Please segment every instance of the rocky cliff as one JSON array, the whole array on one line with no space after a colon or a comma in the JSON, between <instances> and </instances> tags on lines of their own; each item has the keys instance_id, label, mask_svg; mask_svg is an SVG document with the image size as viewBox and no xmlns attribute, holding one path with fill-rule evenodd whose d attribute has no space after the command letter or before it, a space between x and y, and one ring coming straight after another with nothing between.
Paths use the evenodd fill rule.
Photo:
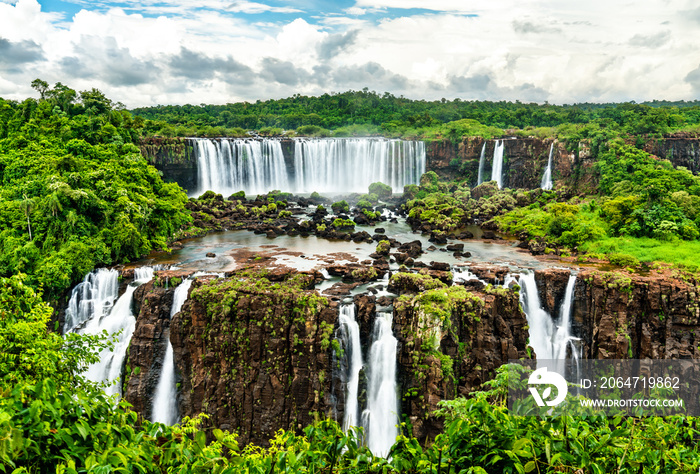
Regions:
<instances>
[{"instance_id":1,"label":"rocky cliff","mask_svg":"<svg viewBox=\"0 0 700 474\"><path fill-rule=\"evenodd\" d=\"M208 425L239 432L241 443L265 444L279 428L296 430L311 423L316 413L322 416L332 415L331 390L331 342L338 311L328 307L326 300L305 289L313 278L302 275L277 284L258 276L235 275L225 280L198 278L191 286L190 297L172 321L170 331L176 365L181 378L179 408L182 416L192 416L202 412L209 414Z\"/></svg>"},{"instance_id":2,"label":"rocky cliff","mask_svg":"<svg viewBox=\"0 0 700 474\"><path fill-rule=\"evenodd\" d=\"M337 303L330 303L310 290L315 274L281 275L273 281L256 274L240 273L225 279L201 276L193 283L188 301L170 322L173 289L163 288L161 278L141 286L135 293L137 324L129 350L124 396L142 415L149 416L168 336L173 344L179 385L179 409L182 417L208 413L208 425L238 431L242 442L265 444L278 428L298 429L312 422L316 414L343 420L345 387L333 347L338 318ZM519 289L497 287L509 270L505 267L474 265L469 268L490 287L475 279L453 287L427 274L395 273L390 282L390 290L400 295L393 299L395 336L399 340L397 362L402 415L411 422L414 434L420 439L432 438L441 428L441 422L431 415L440 400L454 398L480 388L509 359L528 358L528 323L519 303ZM700 283L691 276L668 270L651 271L646 274L579 268L574 293L572 333L581 339L583 358L700 358ZM534 272L543 308L557 318L571 270L551 268ZM368 354L373 324L378 309L392 303L391 298L362 294L353 297L364 353Z\"/></svg>"},{"instance_id":3,"label":"rocky cliff","mask_svg":"<svg viewBox=\"0 0 700 474\"><path fill-rule=\"evenodd\" d=\"M578 275L574 294L573 317L573 334L581 338L583 357L600 359L645 358L659 359L668 358L700 358L700 283L691 276L675 271L653 271L643 275L630 273L622 270L612 272L589 269L584 269ZM569 274L568 270L548 269L535 272L543 306L552 314L557 314L562 301Z\"/></svg>"},{"instance_id":4,"label":"rocky cliff","mask_svg":"<svg viewBox=\"0 0 700 474\"><path fill-rule=\"evenodd\" d=\"M548 162L550 148L554 142L553 155L553 180L574 188L590 187L594 179L591 158L585 153L573 153L568 151L563 143L549 139L544 140L536 138L511 138L502 139L504 147L503 187L534 189L540 187L542 178ZM427 156L427 170L436 172L441 177L449 180L464 176L473 186L477 183L479 163L482 149L484 149L485 163L483 180L490 180L495 145L498 140L485 140L481 137L465 137L456 144L447 140L428 142L426 150Z\"/></svg>"},{"instance_id":5,"label":"rocky cliff","mask_svg":"<svg viewBox=\"0 0 700 474\"><path fill-rule=\"evenodd\" d=\"M173 138L150 137L141 139L139 145L142 155L163 174L164 181L176 182L184 189L189 192L196 191L198 175L196 157L193 143L191 139L177 137Z\"/></svg>"},{"instance_id":6,"label":"rocky cliff","mask_svg":"<svg viewBox=\"0 0 700 474\"><path fill-rule=\"evenodd\" d=\"M456 286L448 287L433 279L431 286L435 288L416 294L406 294L395 301L394 328L399 343L398 370L402 400L401 411L411 422L414 435L419 439L432 438L440 432L443 423L432 415L439 401L466 394L480 387L482 383L495 375L495 369L512 359L527 358L527 320L519 306L518 293L514 290L490 287L477 290Z\"/></svg>"},{"instance_id":7,"label":"rocky cliff","mask_svg":"<svg viewBox=\"0 0 700 474\"><path fill-rule=\"evenodd\" d=\"M686 168L696 174L700 172L700 139L684 135L679 133L660 139L646 141L644 150L661 158L669 160L675 166L681 166Z\"/></svg>"},{"instance_id":8,"label":"rocky cliff","mask_svg":"<svg viewBox=\"0 0 700 474\"><path fill-rule=\"evenodd\" d=\"M156 285L156 280L152 280L136 289L134 293L134 313L137 318L137 323L128 349L123 388L124 398L133 405L134 410L149 418L152 412L153 397L161 374L163 361L167 347L167 339L169 335L170 321L170 312L172 305L174 289Z\"/></svg>"}]
</instances>

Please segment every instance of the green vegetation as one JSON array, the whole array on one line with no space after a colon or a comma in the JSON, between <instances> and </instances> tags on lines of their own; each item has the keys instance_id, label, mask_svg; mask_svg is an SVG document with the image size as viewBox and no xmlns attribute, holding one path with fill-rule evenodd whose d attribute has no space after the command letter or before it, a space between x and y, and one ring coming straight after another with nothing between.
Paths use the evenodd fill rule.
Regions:
<instances>
[{"instance_id":1,"label":"green vegetation","mask_svg":"<svg viewBox=\"0 0 700 474\"><path fill-rule=\"evenodd\" d=\"M107 265L139 258L153 249L166 248L171 235L191 219L184 207L187 197L177 184L164 184L157 169L148 165L134 144L142 130L143 120L132 117L120 104L115 105L97 90L77 92L59 83L52 89L40 80L33 83L43 97L39 100L28 99L20 103L0 99L0 275L9 276L21 272L27 274L27 283L35 287L42 287L47 298L56 298L97 265Z\"/></svg>"},{"instance_id":2,"label":"green vegetation","mask_svg":"<svg viewBox=\"0 0 700 474\"><path fill-rule=\"evenodd\" d=\"M198 427L205 418L186 419L172 427L151 423L138 417L124 401L116 404L95 386L77 375L95 356L93 341L77 334L67 340L45 331L45 323L52 310L18 277L0 280L0 392L0 465L4 472L95 472L213 472L217 473L320 472L373 472L429 474L454 472L475 473L573 472L581 468L582 472L635 474L652 468L660 473L695 472L700 465L697 419L683 416L635 418L514 416L505 406L508 369L504 366L485 392L476 392L472 397L441 402L439 413L445 420L445 429L428 447L410 436L410 427L404 424L388 459L374 457L359 441L360 431L344 433L336 422L321 420L299 432L279 430L267 449L254 446L240 447L235 434L215 429L207 433ZM211 283L205 291L230 293L218 283ZM216 315L229 303L222 300L209 309ZM234 293L255 282L241 283L234 279ZM290 282L283 291L295 293L298 283ZM441 366L449 374L449 363Z\"/></svg>"},{"instance_id":3,"label":"green vegetation","mask_svg":"<svg viewBox=\"0 0 700 474\"><path fill-rule=\"evenodd\" d=\"M348 203L344 200L336 202L335 202L330 206L335 214L346 213L348 213L350 209Z\"/></svg>"},{"instance_id":4,"label":"green vegetation","mask_svg":"<svg viewBox=\"0 0 700 474\"><path fill-rule=\"evenodd\" d=\"M380 182L376 182L369 185L368 192L371 195L376 195L380 199L391 197L392 193L392 189L391 186L384 184Z\"/></svg>"},{"instance_id":5,"label":"green vegetation","mask_svg":"<svg viewBox=\"0 0 700 474\"><path fill-rule=\"evenodd\" d=\"M215 105L158 106L134 109L133 113L146 119L145 133L151 135L174 136L240 136L243 130L258 130L267 134L278 134L285 130L301 135L326 136L383 136L433 139L447 138L457 142L463 136L480 136L491 138L503 135L505 129L518 129L513 133L534 136L572 137L571 143L603 133L617 132L627 134L662 134L677 130L695 133L699 132L700 116L700 102L655 102L646 103L553 105L515 102L464 101L459 99L428 101L397 97L389 93L379 94L366 88L360 91L350 91L313 97L298 95L283 99Z\"/></svg>"}]
</instances>

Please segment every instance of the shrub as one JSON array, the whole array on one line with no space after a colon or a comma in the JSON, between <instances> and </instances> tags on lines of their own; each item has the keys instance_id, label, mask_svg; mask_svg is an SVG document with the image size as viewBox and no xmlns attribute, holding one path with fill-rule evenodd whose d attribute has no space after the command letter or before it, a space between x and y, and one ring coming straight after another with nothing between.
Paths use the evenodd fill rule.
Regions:
<instances>
[{"instance_id":1,"label":"shrub","mask_svg":"<svg viewBox=\"0 0 700 474\"><path fill-rule=\"evenodd\" d=\"M380 182L375 182L370 185L368 190L370 195L375 193L379 199L390 197L392 194L392 190L391 186L384 184Z\"/></svg>"}]
</instances>

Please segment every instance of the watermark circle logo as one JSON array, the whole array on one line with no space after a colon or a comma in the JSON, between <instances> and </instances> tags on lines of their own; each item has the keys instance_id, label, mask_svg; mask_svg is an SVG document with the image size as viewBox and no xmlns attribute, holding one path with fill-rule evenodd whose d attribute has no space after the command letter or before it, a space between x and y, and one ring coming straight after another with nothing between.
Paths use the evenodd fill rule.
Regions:
<instances>
[{"instance_id":1,"label":"watermark circle logo","mask_svg":"<svg viewBox=\"0 0 700 474\"><path fill-rule=\"evenodd\" d=\"M568 392L567 382L563 376L556 372L549 372L545 366L534 371L530 376L528 380L529 390L538 406L542 407L546 406L556 406L563 402ZM556 397L551 400L548 400L552 394L551 384L557 389ZM550 385L543 390L540 395L540 387L544 385Z\"/></svg>"}]
</instances>

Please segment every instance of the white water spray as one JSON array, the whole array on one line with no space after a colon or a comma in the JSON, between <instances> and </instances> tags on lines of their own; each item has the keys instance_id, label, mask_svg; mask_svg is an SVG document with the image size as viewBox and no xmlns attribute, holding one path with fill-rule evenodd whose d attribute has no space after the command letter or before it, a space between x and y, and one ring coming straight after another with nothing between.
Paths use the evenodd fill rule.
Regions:
<instances>
[{"instance_id":1,"label":"white water spray","mask_svg":"<svg viewBox=\"0 0 700 474\"><path fill-rule=\"evenodd\" d=\"M133 284L129 285L124 293L116 302L106 315L96 310L82 327L76 330L82 334L101 334L104 330L111 336L118 333L113 350L105 349L100 355L100 360L88 367L84 375L90 380L97 382L113 382L104 389L108 395L121 395L122 391L121 382L122 367L124 362L129 344L135 328L136 319L132 311L133 295L136 288L151 279L153 275L153 269L149 267L142 267L135 270L135 280Z\"/></svg>"},{"instance_id":2,"label":"white water spray","mask_svg":"<svg viewBox=\"0 0 700 474\"><path fill-rule=\"evenodd\" d=\"M249 194L259 194L275 189L297 193L309 193L315 191L322 193L365 192L371 183L379 181L391 186L395 192L403 192L403 187L408 184L418 184L426 166L425 143L417 141L370 138L332 138L326 139L298 138L293 140L293 167L287 168L280 139L194 139L199 173L199 192L210 190L225 194L243 190Z\"/></svg>"},{"instance_id":3,"label":"white water spray","mask_svg":"<svg viewBox=\"0 0 700 474\"><path fill-rule=\"evenodd\" d=\"M548 163L543 175L541 183L541 188L544 190L551 190L553 187L552 176L551 178L552 172L552 165L553 149L554 143L552 142L549 153Z\"/></svg>"},{"instance_id":4,"label":"white water spray","mask_svg":"<svg viewBox=\"0 0 700 474\"><path fill-rule=\"evenodd\" d=\"M483 183L483 179L485 160L486 142L484 142L481 151L479 163L477 185L479 185Z\"/></svg>"},{"instance_id":5,"label":"white water spray","mask_svg":"<svg viewBox=\"0 0 700 474\"><path fill-rule=\"evenodd\" d=\"M168 329L167 347L158 384L156 388L153 400L152 415L152 421L172 425L176 423L178 418L177 401L177 392L175 368L173 353L173 347L170 341ZM187 279L178 285L174 292L170 315L170 319L179 312L187 299L189 290L193 280Z\"/></svg>"},{"instance_id":6,"label":"white water spray","mask_svg":"<svg viewBox=\"0 0 700 474\"><path fill-rule=\"evenodd\" d=\"M358 396L360 372L363 366L362 354L359 325L356 320L355 311L355 305L351 303L340 306L339 324L342 346L344 350L346 359L347 381L346 387L345 408L343 427L344 431L348 431L351 427L355 427L359 426L359 405Z\"/></svg>"},{"instance_id":7,"label":"white water spray","mask_svg":"<svg viewBox=\"0 0 700 474\"><path fill-rule=\"evenodd\" d=\"M368 380L367 389L368 395L367 408L362 415L363 423L367 437L367 444L372 453L378 456L386 457L398 434L398 403L396 377L397 341L392 332L393 313L377 313L373 331L373 343L371 347L368 368Z\"/></svg>"},{"instance_id":8,"label":"white water spray","mask_svg":"<svg viewBox=\"0 0 700 474\"><path fill-rule=\"evenodd\" d=\"M73 289L66 312L63 330L64 334L71 332L93 317L100 319L109 313L118 296L118 271L103 268L87 274L82 282Z\"/></svg>"},{"instance_id":9,"label":"white water spray","mask_svg":"<svg viewBox=\"0 0 700 474\"><path fill-rule=\"evenodd\" d=\"M503 163L504 147L503 140L498 140L495 145L494 150L492 169L492 173L491 180L496 182L499 189L502 188L503 179L502 175L503 169Z\"/></svg>"},{"instance_id":10,"label":"white water spray","mask_svg":"<svg viewBox=\"0 0 700 474\"><path fill-rule=\"evenodd\" d=\"M572 357L578 360L580 354L575 343L578 339L571 335L571 314L573 303L576 275L570 275L561 309L561 315L556 325L549 313L542 307L538 293L534 272L522 273L519 280L520 289L520 301L527 318L529 329L529 344L533 349L538 360L564 360L567 356L567 348L572 347ZM564 365L556 367L557 371L561 373Z\"/></svg>"}]
</instances>

